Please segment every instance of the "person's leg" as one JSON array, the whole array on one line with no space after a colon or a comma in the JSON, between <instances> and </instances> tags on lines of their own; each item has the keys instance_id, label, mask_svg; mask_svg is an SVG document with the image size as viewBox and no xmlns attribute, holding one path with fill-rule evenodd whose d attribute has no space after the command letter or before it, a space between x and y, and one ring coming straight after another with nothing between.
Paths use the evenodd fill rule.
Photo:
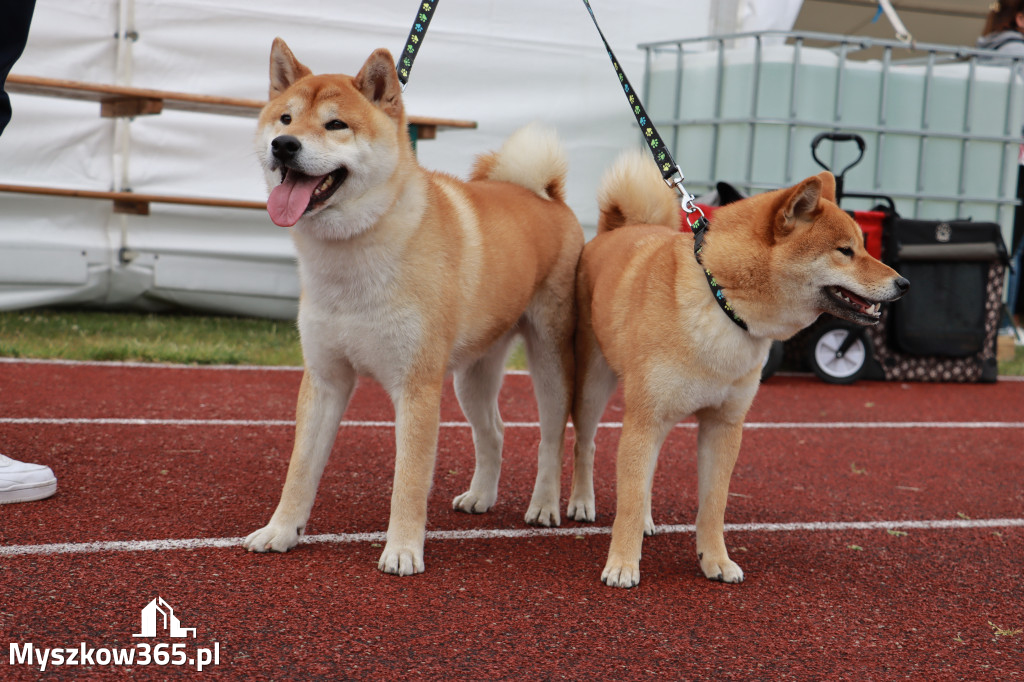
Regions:
<instances>
[{"instance_id":1,"label":"person's leg","mask_svg":"<svg viewBox=\"0 0 1024 682\"><path fill-rule=\"evenodd\" d=\"M35 5L35 0L12 0L4 4L3 15L0 19L0 134L2 134L11 117L11 107L9 98L5 90L6 79L17 60L21 55L28 39L29 29Z\"/></svg>"},{"instance_id":2,"label":"person's leg","mask_svg":"<svg viewBox=\"0 0 1024 682\"><path fill-rule=\"evenodd\" d=\"M35 0L13 0L5 3L0 22L0 135L11 119L11 108L9 98L4 88L7 78L13 66L24 50L34 9ZM52 496L56 490L56 478L48 466L20 462L0 454L0 504L37 500Z\"/></svg>"},{"instance_id":3,"label":"person's leg","mask_svg":"<svg viewBox=\"0 0 1024 682\"><path fill-rule=\"evenodd\" d=\"M1022 293L1024 289L1024 273L1021 272L1024 235L1024 145L1022 145L1020 153L1022 164L1018 166L1017 198L1023 202L1015 208L1013 231L1011 237L1010 251L1013 261L1014 272L1009 279L1010 290L1006 298L1011 315L1024 312L1024 297Z\"/></svg>"}]
</instances>

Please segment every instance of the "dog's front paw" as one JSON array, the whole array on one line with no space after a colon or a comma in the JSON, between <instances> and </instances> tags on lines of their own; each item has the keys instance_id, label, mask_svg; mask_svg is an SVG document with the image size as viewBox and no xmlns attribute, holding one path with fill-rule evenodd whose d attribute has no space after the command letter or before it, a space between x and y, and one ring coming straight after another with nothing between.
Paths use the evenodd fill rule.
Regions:
<instances>
[{"instance_id":1,"label":"dog's front paw","mask_svg":"<svg viewBox=\"0 0 1024 682\"><path fill-rule=\"evenodd\" d=\"M298 544L302 529L294 525L272 523L248 535L243 543L244 547L253 552L285 552L294 547Z\"/></svg>"},{"instance_id":2,"label":"dog's front paw","mask_svg":"<svg viewBox=\"0 0 1024 682\"><path fill-rule=\"evenodd\" d=\"M710 580L720 582L737 584L743 582L744 576L742 569L725 555L718 557L699 555L702 570L705 576Z\"/></svg>"},{"instance_id":3,"label":"dog's front paw","mask_svg":"<svg viewBox=\"0 0 1024 682\"><path fill-rule=\"evenodd\" d=\"M559 512L557 501L552 505L548 503L532 502L531 503L525 516L526 523L530 525L548 527L558 527L560 524L560 512Z\"/></svg>"},{"instance_id":4,"label":"dog's front paw","mask_svg":"<svg viewBox=\"0 0 1024 682\"><path fill-rule=\"evenodd\" d=\"M425 568L422 546L418 548L410 547L399 547L387 542L378 564L378 569L385 573L401 576L408 576L424 572Z\"/></svg>"},{"instance_id":5,"label":"dog's front paw","mask_svg":"<svg viewBox=\"0 0 1024 682\"><path fill-rule=\"evenodd\" d=\"M557 481L553 484L539 477L535 485L525 517L525 522L530 525L548 527L556 527L560 525L561 521L559 505L560 501L560 490Z\"/></svg>"},{"instance_id":6,"label":"dog's front paw","mask_svg":"<svg viewBox=\"0 0 1024 682\"><path fill-rule=\"evenodd\" d=\"M609 559L602 573L602 581L607 585L612 587L631 588L639 584L640 580L639 562L633 563Z\"/></svg>"},{"instance_id":7,"label":"dog's front paw","mask_svg":"<svg viewBox=\"0 0 1024 682\"><path fill-rule=\"evenodd\" d=\"M577 496L573 495L570 498L567 508L567 517L574 520L584 522L593 522L596 518L596 507L594 497Z\"/></svg>"},{"instance_id":8,"label":"dog's front paw","mask_svg":"<svg viewBox=\"0 0 1024 682\"><path fill-rule=\"evenodd\" d=\"M655 524L652 516L648 515L645 519L644 528L644 537L654 536L657 532Z\"/></svg>"},{"instance_id":9,"label":"dog's front paw","mask_svg":"<svg viewBox=\"0 0 1024 682\"><path fill-rule=\"evenodd\" d=\"M457 496L453 500L453 509L468 513L483 513L487 511L495 504L497 493L483 494L478 493L471 489Z\"/></svg>"}]
</instances>

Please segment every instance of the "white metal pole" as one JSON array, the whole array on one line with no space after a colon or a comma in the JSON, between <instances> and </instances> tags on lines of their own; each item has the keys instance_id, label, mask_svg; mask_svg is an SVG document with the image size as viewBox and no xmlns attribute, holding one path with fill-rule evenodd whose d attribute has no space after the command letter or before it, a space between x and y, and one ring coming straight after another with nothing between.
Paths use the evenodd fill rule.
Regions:
<instances>
[{"instance_id":1,"label":"white metal pole","mask_svg":"<svg viewBox=\"0 0 1024 682\"><path fill-rule=\"evenodd\" d=\"M913 38L902 22L896 11L889 0L878 0L879 5L892 25L896 34L896 38L902 42L909 43L913 43Z\"/></svg>"}]
</instances>

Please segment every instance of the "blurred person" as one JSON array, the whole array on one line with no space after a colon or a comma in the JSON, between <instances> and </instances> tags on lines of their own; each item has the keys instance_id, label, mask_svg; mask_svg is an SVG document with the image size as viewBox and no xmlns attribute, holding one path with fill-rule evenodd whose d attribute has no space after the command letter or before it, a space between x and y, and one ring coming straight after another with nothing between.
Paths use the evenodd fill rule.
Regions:
<instances>
[{"instance_id":1,"label":"blurred person","mask_svg":"<svg viewBox=\"0 0 1024 682\"><path fill-rule=\"evenodd\" d=\"M35 0L5 0L0 11L0 135L11 119L11 107L9 98L4 88L7 78L13 66L24 50L34 9ZM56 492L56 478L50 468L44 465L21 462L0 454L0 504L30 501L47 498Z\"/></svg>"},{"instance_id":2,"label":"blurred person","mask_svg":"<svg viewBox=\"0 0 1024 682\"><path fill-rule=\"evenodd\" d=\"M1014 57L1024 57L1024 0L998 0L990 5L982 35L977 39L976 46L980 49L993 50ZM1010 251L1016 276L1011 276L1009 283L1011 288L1008 292L1007 301L1011 313L1021 313L1024 308L1024 297L1020 296L1023 279L1021 271L1024 235L1024 208L1019 206L1015 213L1014 226ZM1022 145L1018 157L1019 164L1017 194L1018 199L1024 200L1024 145Z\"/></svg>"},{"instance_id":3,"label":"blurred person","mask_svg":"<svg viewBox=\"0 0 1024 682\"><path fill-rule=\"evenodd\" d=\"M982 35L977 39L976 46L980 49L995 50L1013 56L1024 56L1024 0L998 0L990 5Z\"/></svg>"}]
</instances>

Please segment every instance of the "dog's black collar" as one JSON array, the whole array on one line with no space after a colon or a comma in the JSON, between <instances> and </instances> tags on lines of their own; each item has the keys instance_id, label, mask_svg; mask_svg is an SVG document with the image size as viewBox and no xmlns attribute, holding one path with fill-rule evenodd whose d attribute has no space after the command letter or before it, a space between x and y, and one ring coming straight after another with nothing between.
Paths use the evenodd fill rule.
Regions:
<instances>
[{"instance_id":1,"label":"dog's black collar","mask_svg":"<svg viewBox=\"0 0 1024 682\"><path fill-rule=\"evenodd\" d=\"M701 215L691 226L694 237L694 251L697 262L701 265L709 286L716 301L731 321L744 330L748 330L748 326L736 312L726 298L723 289L709 270L703 266L701 255L707 230L709 226L709 222L705 216Z\"/></svg>"}]
</instances>

